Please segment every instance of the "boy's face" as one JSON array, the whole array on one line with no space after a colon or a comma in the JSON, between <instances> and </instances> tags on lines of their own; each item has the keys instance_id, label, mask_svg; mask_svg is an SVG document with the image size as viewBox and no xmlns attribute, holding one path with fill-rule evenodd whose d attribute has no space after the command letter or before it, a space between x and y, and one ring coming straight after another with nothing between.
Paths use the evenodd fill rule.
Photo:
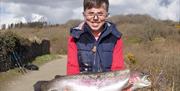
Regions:
<instances>
[{"instance_id":1,"label":"boy's face","mask_svg":"<svg viewBox=\"0 0 180 91\"><path fill-rule=\"evenodd\" d=\"M86 9L83 13L86 23L89 25L93 32L94 31L100 31L102 29L102 25L103 26L108 15L107 10L106 12L105 4L102 4L104 5L100 5L102 6L98 8L94 8Z\"/></svg>"}]
</instances>

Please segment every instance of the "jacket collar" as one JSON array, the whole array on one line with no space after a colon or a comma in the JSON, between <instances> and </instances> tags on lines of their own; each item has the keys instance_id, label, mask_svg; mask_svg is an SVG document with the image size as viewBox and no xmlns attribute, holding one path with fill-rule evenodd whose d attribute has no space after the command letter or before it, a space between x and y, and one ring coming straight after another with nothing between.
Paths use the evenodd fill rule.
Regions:
<instances>
[{"instance_id":1,"label":"jacket collar","mask_svg":"<svg viewBox=\"0 0 180 91\"><path fill-rule=\"evenodd\" d=\"M115 37L120 38L122 35L117 29L115 25L115 24L112 23L108 21L106 21L104 27L104 29L102 33L102 37L104 37L110 34L110 33L114 35ZM89 32L90 34L90 27L85 23L83 26L82 30L78 27L71 28L70 33L71 36L78 39L80 36L82 34L86 32Z\"/></svg>"}]
</instances>

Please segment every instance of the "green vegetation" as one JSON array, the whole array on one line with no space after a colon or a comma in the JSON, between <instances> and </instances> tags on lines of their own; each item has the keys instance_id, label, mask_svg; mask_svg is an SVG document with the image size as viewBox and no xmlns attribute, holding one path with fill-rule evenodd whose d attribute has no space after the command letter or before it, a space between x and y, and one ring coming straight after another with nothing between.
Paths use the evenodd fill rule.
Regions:
<instances>
[{"instance_id":1,"label":"green vegetation","mask_svg":"<svg viewBox=\"0 0 180 91\"><path fill-rule=\"evenodd\" d=\"M124 42L124 56L127 67L132 70L136 70L145 72L150 73L152 81L152 87L148 90L146 89L142 91L180 91L180 66L179 68L180 62L180 29L174 25L178 25L178 22L156 20L146 15L120 15L118 16L114 16L109 19L110 20L116 24L118 30L122 32L123 35L122 38ZM47 39L50 41L50 53L53 54L66 54L67 52L67 39L69 35L69 32L70 28L74 26L80 22L81 21L75 20L71 20L64 24L52 26L48 26L40 28L30 28L26 27L10 29L5 31L15 31L17 35L21 35L23 38L28 39L34 39L38 40ZM47 55L40 57L36 58L36 61L32 62L39 65L44 63L45 62L49 62L45 59L57 58L52 55Z\"/></svg>"},{"instance_id":2,"label":"green vegetation","mask_svg":"<svg viewBox=\"0 0 180 91\"><path fill-rule=\"evenodd\" d=\"M142 42L142 39L138 37L127 37L129 38L125 37L124 38L124 43L126 44L130 43L128 44L137 44Z\"/></svg>"},{"instance_id":3,"label":"green vegetation","mask_svg":"<svg viewBox=\"0 0 180 91\"><path fill-rule=\"evenodd\" d=\"M21 73L19 68L14 68L16 69L12 69L6 72L1 72L0 75L0 85L3 85L4 82L9 81L16 78L17 77L22 75L22 73ZM60 56L59 55L51 54L46 54L48 55L39 56L33 61L33 65L34 64L38 66L40 66L46 63L54 60L58 58L60 58Z\"/></svg>"},{"instance_id":4,"label":"green vegetation","mask_svg":"<svg viewBox=\"0 0 180 91\"><path fill-rule=\"evenodd\" d=\"M36 57L34 61L33 60L33 64L40 66L55 59L60 58L60 56L58 55L52 54L49 54L45 55Z\"/></svg>"}]
</instances>

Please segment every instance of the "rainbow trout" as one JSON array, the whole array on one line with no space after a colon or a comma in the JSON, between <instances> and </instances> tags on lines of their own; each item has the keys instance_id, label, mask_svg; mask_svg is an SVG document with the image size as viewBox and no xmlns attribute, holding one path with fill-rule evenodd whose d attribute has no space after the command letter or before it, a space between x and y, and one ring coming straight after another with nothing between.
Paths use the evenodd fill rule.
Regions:
<instances>
[{"instance_id":1,"label":"rainbow trout","mask_svg":"<svg viewBox=\"0 0 180 91\"><path fill-rule=\"evenodd\" d=\"M130 72L130 70L124 70L120 71L115 71L109 72L95 73L83 74L66 76L62 76L56 77L53 79L49 81L39 81L35 86L35 91L121 91L126 88L129 87L130 87L131 90L129 91L132 91L136 89L145 87L151 85L151 83L148 79L148 75L143 74L139 72Z\"/></svg>"}]
</instances>

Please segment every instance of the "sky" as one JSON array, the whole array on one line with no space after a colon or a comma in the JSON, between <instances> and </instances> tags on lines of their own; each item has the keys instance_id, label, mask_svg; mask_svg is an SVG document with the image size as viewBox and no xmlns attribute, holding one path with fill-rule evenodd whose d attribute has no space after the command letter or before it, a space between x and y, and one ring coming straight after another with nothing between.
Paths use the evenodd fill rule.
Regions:
<instances>
[{"instance_id":1,"label":"sky","mask_svg":"<svg viewBox=\"0 0 180 91\"><path fill-rule=\"evenodd\" d=\"M48 18L49 22L53 23L57 23L61 24L66 22L71 19L83 19L83 14L82 16L83 8L83 0L0 0L0 24L11 22L13 18L17 18L30 15L30 14L34 13L42 15ZM137 14L147 14L157 19L163 20L167 20L180 21L180 0L109 0L110 4L110 6L109 10L110 16L117 15Z\"/></svg>"}]
</instances>

